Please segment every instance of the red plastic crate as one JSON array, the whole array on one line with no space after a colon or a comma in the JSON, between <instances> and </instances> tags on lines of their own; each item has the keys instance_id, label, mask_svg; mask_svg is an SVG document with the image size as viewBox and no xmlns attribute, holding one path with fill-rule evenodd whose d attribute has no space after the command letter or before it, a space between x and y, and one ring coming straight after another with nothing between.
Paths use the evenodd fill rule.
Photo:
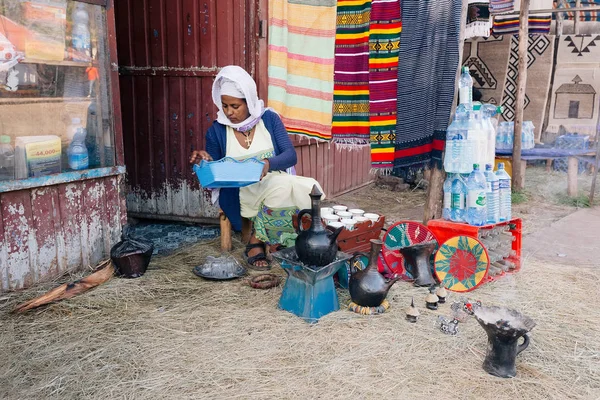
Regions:
<instances>
[{"instance_id":1,"label":"red plastic crate","mask_svg":"<svg viewBox=\"0 0 600 400\"><path fill-rule=\"evenodd\" d=\"M427 226L436 237L440 246L447 240L455 236L469 236L479 239L480 231L493 228L498 226L511 225L510 231L515 238L512 244L512 249L517 255L506 258L507 260L512 262L516 265L515 269L508 272L509 273L517 272L521 266L522 234L522 219L516 218L508 221L482 226L473 226L463 223L457 223L441 219L429 220ZM492 277L488 275L488 282L503 276L505 273Z\"/></svg>"}]
</instances>

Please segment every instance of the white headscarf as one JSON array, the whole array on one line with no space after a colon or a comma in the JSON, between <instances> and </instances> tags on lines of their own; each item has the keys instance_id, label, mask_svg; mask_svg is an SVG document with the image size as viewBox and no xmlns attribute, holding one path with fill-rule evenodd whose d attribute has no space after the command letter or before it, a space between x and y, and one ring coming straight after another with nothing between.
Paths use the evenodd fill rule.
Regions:
<instances>
[{"instance_id":1,"label":"white headscarf","mask_svg":"<svg viewBox=\"0 0 600 400\"><path fill-rule=\"evenodd\" d=\"M263 101L258 98L256 84L250 75L242 68L238 66L232 65L221 69L213 83L212 92L213 103L218 107L217 120L220 123L242 131L251 129L260 119L265 110ZM245 121L234 125L227 117L223 111L222 104L221 95L228 95L233 97L245 99L250 115Z\"/></svg>"}]
</instances>

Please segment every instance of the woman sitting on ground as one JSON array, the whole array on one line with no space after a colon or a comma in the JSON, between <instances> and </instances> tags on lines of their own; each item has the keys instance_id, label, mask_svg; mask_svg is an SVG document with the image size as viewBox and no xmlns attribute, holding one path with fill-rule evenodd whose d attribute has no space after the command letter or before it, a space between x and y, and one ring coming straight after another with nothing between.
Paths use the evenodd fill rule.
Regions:
<instances>
[{"instance_id":1,"label":"woman sitting on ground","mask_svg":"<svg viewBox=\"0 0 600 400\"><path fill-rule=\"evenodd\" d=\"M299 209L310 208L311 204L309 194L315 184L321 189L317 181L313 179L290 174L297 161L295 149L282 122L277 113L269 109L265 109L263 101L258 98L256 84L249 74L243 69L237 66L227 66L222 69L215 79L212 90L213 101L218 108L217 119L208 130L206 136L206 151L193 151L189 163L197 163L203 160L211 161L229 157L239 160L255 158L265 162L260 182L241 188L225 188L219 190L219 205L231 223L235 231L241 231L242 217L252 222L252 233L245 252L249 266L255 269L269 269L265 245L270 245L272 249L293 245L296 236L292 223L292 217Z\"/></svg>"}]
</instances>

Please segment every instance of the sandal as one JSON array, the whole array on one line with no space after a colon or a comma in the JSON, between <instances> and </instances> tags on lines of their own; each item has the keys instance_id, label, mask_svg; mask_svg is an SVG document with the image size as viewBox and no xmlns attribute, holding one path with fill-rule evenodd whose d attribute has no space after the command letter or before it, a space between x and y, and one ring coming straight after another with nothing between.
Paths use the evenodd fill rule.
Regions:
<instances>
[{"instance_id":1,"label":"sandal","mask_svg":"<svg viewBox=\"0 0 600 400\"><path fill-rule=\"evenodd\" d=\"M253 243L247 245L244 254L247 258L246 262L247 262L249 268L259 271L263 271L270 270L271 266L269 260L268 260L265 252L265 248L263 243ZM248 255L251 250L255 248L259 248L259 247L263 249L263 252L250 257ZM264 261L268 262L266 266L257 266L254 264L258 261Z\"/></svg>"}]
</instances>

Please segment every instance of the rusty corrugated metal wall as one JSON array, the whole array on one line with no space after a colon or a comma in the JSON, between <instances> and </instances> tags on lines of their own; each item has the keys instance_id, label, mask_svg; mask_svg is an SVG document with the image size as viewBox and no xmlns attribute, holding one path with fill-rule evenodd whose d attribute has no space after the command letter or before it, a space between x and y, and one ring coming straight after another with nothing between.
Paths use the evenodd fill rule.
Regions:
<instances>
[{"instance_id":1,"label":"rusty corrugated metal wall","mask_svg":"<svg viewBox=\"0 0 600 400\"><path fill-rule=\"evenodd\" d=\"M211 99L211 86L219 68L234 63L247 69L257 82L260 96L266 100L267 88L267 40L266 36L267 0L119 0L116 5L117 33L125 157L129 190L127 197L128 212L133 216L202 221L216 216L217 209L210 205L208 195L202 192L187 160L191 150L204 148L204 134L216 116L216 110ZM297 168L298 173L315 178L320 181L329 197L360 186L369 181L369 148L354 152L337 151L333 145L302 142L296 141L299 162Z\"/></svg>"},{"instance_id":2,"label":"rusty corrugated metal wall","mask_svg":"<svg viewBox=\"0 0 600 400\"><path fill-rule=\"evenodd\" d=\"M54 278L67 271L94 266L109 254L110 247L119 240L122 224L126 222L125 206L121 202L119 176L107 177L17 191L0 193L0 237L5 239L0 244L0 292L28 287L37 282Z\"/></svg>"},{"instance_id":3,"label":"rusty corrugated metal wall","mask_svg":"<svg viewBox=\"0 0 600 400\"><path fill-rule=\"evenodd\" d=\"M256 0L119 0L116 5L117 32L125 156L129 189L128 198L128 209L132 215L184 217L195 219L216 216L216 210L211 206L207 196L201 193L188 161L191 150L204 148L204 134L217 115L211 99L211 86L220 66L238 64L255 76L257 46L254 33L258 25Z\"/></svg>"}]
</instances>

